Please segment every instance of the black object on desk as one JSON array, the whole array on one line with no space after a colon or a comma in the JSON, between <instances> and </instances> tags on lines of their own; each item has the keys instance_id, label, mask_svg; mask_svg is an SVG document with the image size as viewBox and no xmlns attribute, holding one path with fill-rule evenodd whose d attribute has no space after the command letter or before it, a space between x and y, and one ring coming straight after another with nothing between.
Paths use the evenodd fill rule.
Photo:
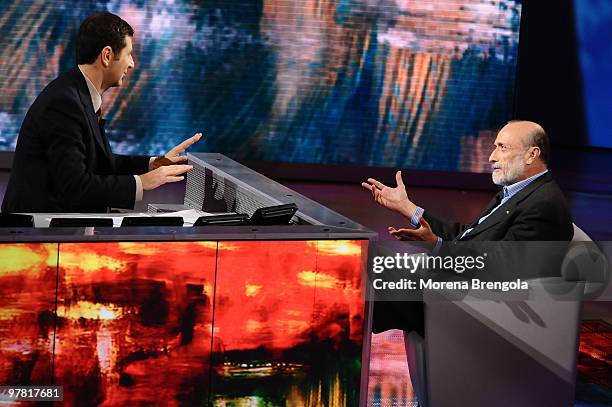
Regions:
<instances>
[{"instance_id":1,"label":"black object on desk","mask_svg":"<svg viewBox=\"0 0 612 407\"><path fill-rule=\"evenodd\" d=\"M34 227L34 220L33 215L4 213L0 213L0 227Z\"/></svg>"},{"instance_id":2,"label":"black object on desk","mask_svg":"<svg viewBox=\"0 0 612 407\"><path fill-rule=\"evenodd\" d=\"M113 218L63 218L52 218L50 222L49 227L113 227Z\"/></svg>"},{"instance_id":3,"label":"black object on desk","mask_svg":"<svg viewBox=\"0 0 612 407\"><path fill-rule=\"evenodd\" d=\"M298 210L297 204L292 203L288 204L260 208L255 211L249 220L249 224L254 225L286 225L290 224L293 217Z\"/></svg>"},{"instance_id":4,"label":"black object on desk","mask_svg":"<svg viewBox=\"0 0 612 407\"><path fill-rule=\"evenodd\" d=\"M131 226L156 226L160 227L167 226L177 226L182 227L184 222L183 217L144 217L130 216L128 217L124 217L121 224L122 227Z\"/></svg>"},{"instance_id":5,"label":"black object on desk","mask_svg":"<svg viewBox=\"0 0 612 407\"><path fill-rule=\"evenodd\" d=\"M221 215L211 215L199 217L193 226L216 226L225 225L230 226L245 225L249 224L249 218L247 214L223 214Z\"/></svg>"}]
</instances>

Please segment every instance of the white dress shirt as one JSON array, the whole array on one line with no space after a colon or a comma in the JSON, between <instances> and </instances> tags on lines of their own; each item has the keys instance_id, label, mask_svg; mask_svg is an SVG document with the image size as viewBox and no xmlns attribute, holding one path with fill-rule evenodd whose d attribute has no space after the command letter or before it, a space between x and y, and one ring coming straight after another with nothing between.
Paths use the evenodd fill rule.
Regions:
<instances>
[{"instance_id":1,"label":"white dress shirt","mask_svg":"<svg viewBox=\"0 0 612 407\"><path fill-rule=\"evenodd\" d=\"M94 112L97 112L101 107L102 102L102 98L100 94L96 88L87 76L81 67L79 65L79 69L83 75L85 79L92 101ZM141 178L137 175L133 175L136 183L135 202L141 201L143 197L143 188ZM151 157L149 161L149 170L151 170L152 164L155 157Z\"/></svg>"}]
</instances>

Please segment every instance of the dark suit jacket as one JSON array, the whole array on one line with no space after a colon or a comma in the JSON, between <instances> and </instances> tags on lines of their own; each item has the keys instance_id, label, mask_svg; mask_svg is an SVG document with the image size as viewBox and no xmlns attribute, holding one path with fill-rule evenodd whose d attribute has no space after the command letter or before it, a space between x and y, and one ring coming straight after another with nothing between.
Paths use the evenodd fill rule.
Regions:
<instances>
[{"instance_id":1,"label":"dark suit jacket","mask_svg":"<svg viewBox=\"0 0 612 407\"><path fill-rule=\"evenodd\" d=\"M544 277L557 274L565 252L565 241L569 242L573 236L573 226L569 210L563 194L548 172L535 180L511 198L479 225L477 223L480 218L491 211L501 201L502 193L498 194L481 214L469 225L440 219L425 212L424 217L431 227L434 233L447 242L456 241L442 247L439 256L451 255L455 256L468 254L475 256L488 252L486 272L466 273L461 276L465 279L476 278L492 281L502 281L518 278ZM376 333L391 329L413 330L424 337L424 316L423 303L418 301L375 302L372 331ZM514 241L539 241L549 243L521 244ZM460 240L464 231L471 227L475 228Z\"/></svg>"},{"instance_id":2,"label":"dark suit jacket","mask_svg":"<svg viewBox=\"0 0 612 407\"><path fill-rule=\"evenodd\" d=\"M570 241L573 236L573 227L569 209L561 190L548 172L532 182L512 197L478 226L477 221L491 210L501 201L501 191L483 212L470 224L464 224L440 219L425 212L424 217L431 227L434 233L446 241L460 240L466 241ZM464 231L471 227L475 228L464 237L460 238Z\"/></svg>"},{"instance_id":3,"label":"dark suit jacket","mask_svg":"<svg viewBox=\"0 0 612 407\"><path fill-rule=\"evenodd\" d=\"M99 124L93 108L91 97L84 77L77 66L53 80L36 99L25 116L19 135L10 178L2 206L2 212L106 212L108 207L134 208L136 182L133 175L148 172L148 157L131 157L112 154L103 123Z\"/></svg>"}]
</instances>

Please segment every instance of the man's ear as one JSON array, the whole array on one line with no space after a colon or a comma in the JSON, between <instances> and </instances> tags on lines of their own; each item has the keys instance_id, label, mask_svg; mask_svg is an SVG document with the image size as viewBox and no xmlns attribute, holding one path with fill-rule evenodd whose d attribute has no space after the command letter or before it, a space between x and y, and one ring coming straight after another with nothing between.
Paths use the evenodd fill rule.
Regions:
<instances>
[{"instance_id":1,"label":"man's ear","mask_svg":"<svg viewBox=\"0 0 612 407\"><path fill-rule=\"evenodd\" d=\"M528 164L532 164L536 159L540 157L541 153L541 152L540 148L536 146L531 146L528 152L527 163Z\"/></svg>"},{"instance_id":2,"label":"man's ear","mask_svg":"<svg viewBox=\"0 0 612 407\"><path fill-rule=\"evenodd\" d=\"M111 47L109 46L105 46L102 50L100 56L102 64L104 67L108 67L110 63L110 62L113 58L113 52Z\"/></svg>"}]
</instances>

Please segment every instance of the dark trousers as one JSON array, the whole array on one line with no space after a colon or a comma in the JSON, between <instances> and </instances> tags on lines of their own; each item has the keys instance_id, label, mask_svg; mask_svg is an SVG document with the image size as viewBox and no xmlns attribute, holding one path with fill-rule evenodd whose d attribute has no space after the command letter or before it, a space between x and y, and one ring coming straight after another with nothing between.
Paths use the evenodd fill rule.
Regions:
<instances>
[{"instance_id":1,"label":"dark trousers","mask_svg":"<svg viewBox=\"0 0 612 407\"><path fill-rule=\"evenodd\" d=\"M375 301L374 306L372 332L377 333L392 329L399 329L407 332L414 331L424 338L424 304L420 301Z\"/></svg>"}]
</instances>

